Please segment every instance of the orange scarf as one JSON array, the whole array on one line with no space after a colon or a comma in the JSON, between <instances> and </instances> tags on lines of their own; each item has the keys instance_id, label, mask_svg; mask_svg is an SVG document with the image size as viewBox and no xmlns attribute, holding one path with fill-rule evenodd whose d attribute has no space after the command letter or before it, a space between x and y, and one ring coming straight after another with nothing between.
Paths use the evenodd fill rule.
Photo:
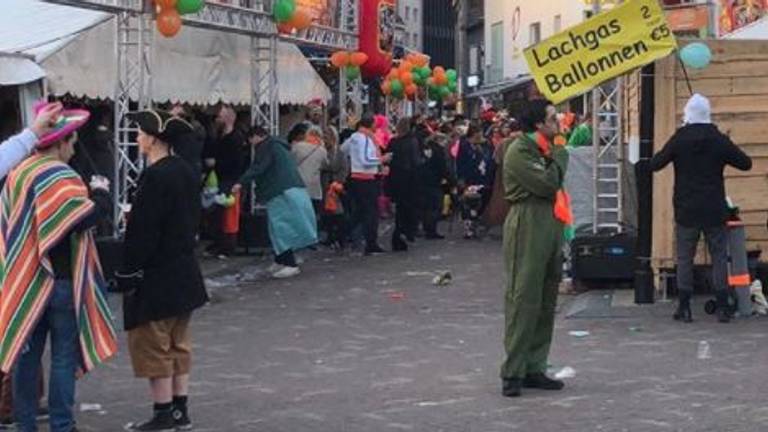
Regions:
<instances>
[{"instance_id":1,"label":"orange scarf","mask_svg":"<svg viewBox=\"0 0 768 432\"><path fill-rule=\"evenodd\" d=\"M570 197L563 187L557 191L553 210L555 218L560 221L565 225L572 225L574 221L571 205ZM535 140L541 153L546 157L551 157L551 144L547 138L541 133L535 133ZM561 135L557 135L554 140L554 145L565 145L565 138Z\"/></svg>"}]
</instances>

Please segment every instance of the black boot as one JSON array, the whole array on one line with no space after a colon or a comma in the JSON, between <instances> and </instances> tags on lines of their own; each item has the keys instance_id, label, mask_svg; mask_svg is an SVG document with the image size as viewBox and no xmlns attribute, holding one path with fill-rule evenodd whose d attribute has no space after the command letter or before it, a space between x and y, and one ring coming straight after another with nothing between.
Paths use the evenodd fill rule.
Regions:
<instances>
[{"instance_id":1,"label":"black boot","mask_svg":"<svg viewBox=\"0 0 768 432\"><path fill-rule=\"evenodd\" d=\"M692 314L690 304L692 293L685 291L681 291L679 294L679 302L677 310L672 317L677 321L681 321L685 323L692 323Z\"/></svg>"},{"instance_id":2,"label":"black boot","mask_svg":"<svg viewBox=\"0 0 768 432\"><path fill-rule=\"evenodd\" d=\"M548 377L543 373L536 373L532 374L528 374L523 382L523 386L527 388L532 388L546 390L562 390L564 387L564 382L559 380L552 379Z\"/></svg>"},{"instance_id":3,"label":"black boot","mask_svg":"<svg viewBox=\"0 0 768 432\"><path fill-rule=\"evenodd\" d=\"M521 396L522 392L522 388L523 380L516 378L510 379L503 379L502 384L502 395L506 397L517 397Z\"/></svg>"},{"instance_id":4,"label":"black boot","mask_svg":"<svg viewBox=\"0 0 768 432\"><path fill-rule=\"evenodd\" d=\"M716 292L717 308L717 312L716 312L719 323L729 323L731 319L730 307L729 302L729 295L727 291Z\"/></svg>"},{"instance_id":5,"label":"black boot","mask_svg":"<svg viewBox=\"0 0 768 432\"><path fill-rule=\"evenodd\" d=\"M408 245L406 241L399 235L393 235L392 240L392 250L395 252L403 252L408 251Z\"/></svg>"}]
</instances>

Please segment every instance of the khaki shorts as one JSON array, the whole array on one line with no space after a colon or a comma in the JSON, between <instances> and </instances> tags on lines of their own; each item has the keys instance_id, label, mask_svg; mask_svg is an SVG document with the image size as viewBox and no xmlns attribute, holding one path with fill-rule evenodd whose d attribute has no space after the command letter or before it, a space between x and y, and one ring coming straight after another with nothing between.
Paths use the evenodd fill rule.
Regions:
<instances>
[{"instance_id":1,"label":"khaki shorts","mask_svg":"<svg viewBox=\"0 0 768 432\"><path fill-rule=\"evenodd\" d=\"M190 373L191 355L191 344L188 326L189 328L190 315L149 322L128 332L128 345L135 376L141 378L167 378L179 375L184 375Z\"/></svg>"}]
</instances>

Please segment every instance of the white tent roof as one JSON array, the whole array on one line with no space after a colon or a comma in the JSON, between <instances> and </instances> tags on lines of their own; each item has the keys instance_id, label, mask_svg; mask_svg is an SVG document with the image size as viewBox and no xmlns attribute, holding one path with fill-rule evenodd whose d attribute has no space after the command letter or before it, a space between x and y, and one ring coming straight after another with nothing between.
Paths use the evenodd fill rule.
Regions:
<instances>
[{"instance_id":1,"label":"white tent roof","mask_svg":"<svg viewBox=\"0 0 768 432\"><path fill-rule=\"evenodd\" d=\"M112 15L45 3L35 0L4 0L4 12L0 17L0 53L26 54L36 61L46 72L52 94L71 94L96 98L112 98L117 74L114 43L115 23ZM152 97L156 102L177 101L200 104L210 104L222 101L235 104L249 104L251 100L250 39L246 37L193 28L184 28L176 38L168 39L156 35L151 63L152 81ZM331 97L329 89L296 46L279 42L278 53L278 73L280 102L302 104L316 98L327 100ZM0 85L4 84L3 71L12 67L4 60L12 57L0 56ZM16 76L17 84L33 81L40 78L31 73L24 77ZM17 64L12 70L18 70L19 58L13 57Z\"/></svg>"}]
</instances>

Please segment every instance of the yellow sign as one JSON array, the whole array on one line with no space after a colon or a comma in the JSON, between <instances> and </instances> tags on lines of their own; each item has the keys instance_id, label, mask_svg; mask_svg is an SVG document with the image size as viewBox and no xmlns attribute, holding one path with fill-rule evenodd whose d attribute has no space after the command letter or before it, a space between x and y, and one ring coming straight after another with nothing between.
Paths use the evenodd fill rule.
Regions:
<instances>
[{"instance_id":1,"label":"yellow sign","mask_svg":"<svg viewBox=\"0 0 768 432\"><path fill-rule=\"evenodd\" d=\"M525 50L525 55L528 65L541 93L554 103L558 103L583 93L612 78L666 56L677 48L677 42L668 25L663 11L656 0L629 0L610 11L602 13L579 25L575 26Z\"/></svg>"}]
</instances>

